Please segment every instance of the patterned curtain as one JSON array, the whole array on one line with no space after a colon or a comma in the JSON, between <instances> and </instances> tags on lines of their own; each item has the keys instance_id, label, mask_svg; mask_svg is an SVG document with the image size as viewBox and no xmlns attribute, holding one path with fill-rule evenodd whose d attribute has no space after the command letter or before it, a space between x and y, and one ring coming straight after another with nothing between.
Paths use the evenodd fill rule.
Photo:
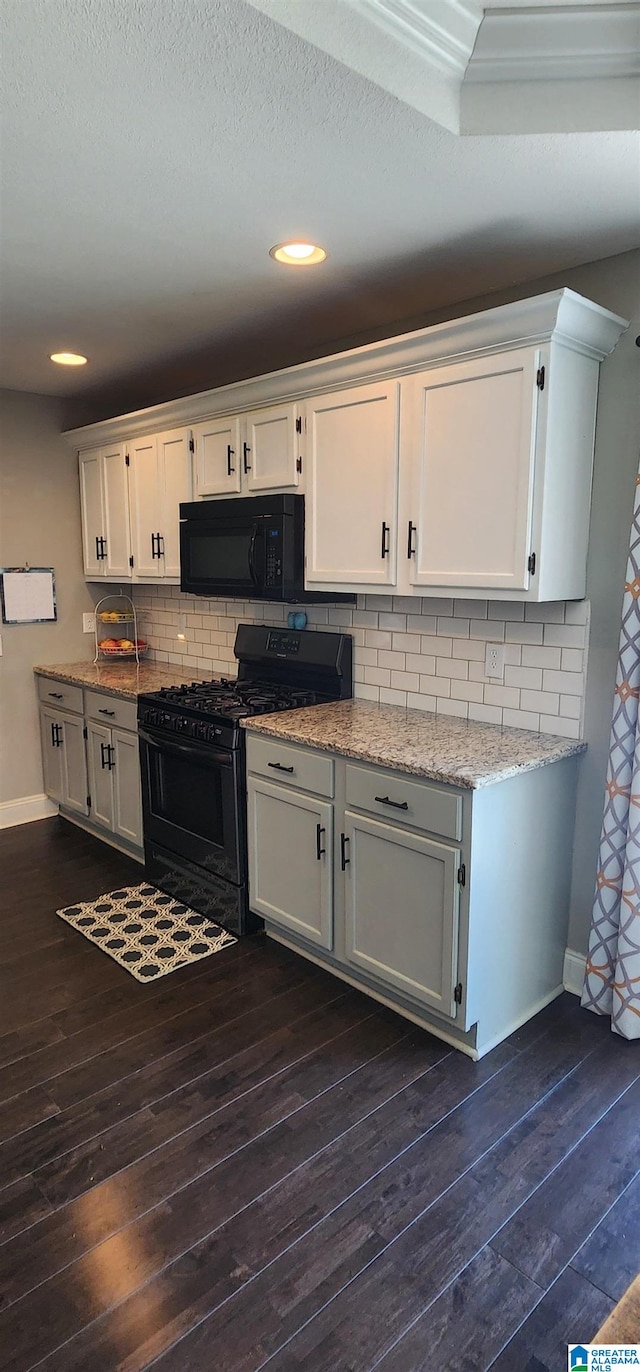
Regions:
<instances>
[{"instance_id":1,"label":"patterned curtain","mask_svg":"<svg viewBox=\"0 0 640 1372\"><path fill-rule=\"evenodd\" d=\"M611 1016L613 1030L628 1039L640 1038L640 731L639 708L640 686L640 474L636 482L636 493L625 587L604 809L593 912L582 999L582 1005L600 1014Z\"/></svg>"}]
</instances>

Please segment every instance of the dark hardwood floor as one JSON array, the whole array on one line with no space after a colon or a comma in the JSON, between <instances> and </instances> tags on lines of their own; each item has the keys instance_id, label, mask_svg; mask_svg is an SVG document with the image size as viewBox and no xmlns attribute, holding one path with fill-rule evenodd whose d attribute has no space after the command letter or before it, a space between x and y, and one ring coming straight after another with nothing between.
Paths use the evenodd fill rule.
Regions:
<instances>
[{"instance_id":1,"label":"dark hardwood floor","mask_svg":"<svg viewBox=\"0 0 640 1372\"><path fill-rule=\"evenodd\" d=\"M141 867L56 818L0 833L2 899L0 985L0 1370L57 1372L156 1369L160 1372L344 1372L486 1372L565 1372L567 1342L588 1342L640 1266L640 1045L628 1044L566 994L477 1064L260 935L148 986L139 984L55 915L56 908L141 879Z\"/></svg>"}]
</instances>

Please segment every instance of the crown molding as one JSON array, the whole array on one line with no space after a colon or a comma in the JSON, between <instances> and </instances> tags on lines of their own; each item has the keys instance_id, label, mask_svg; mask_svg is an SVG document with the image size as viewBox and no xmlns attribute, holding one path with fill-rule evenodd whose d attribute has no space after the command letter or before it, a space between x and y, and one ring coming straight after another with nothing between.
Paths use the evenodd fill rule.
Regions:
<instances>
[{"instance_id":1,"label":"crown molding","mask_svg":"<svg viewBox=\"0 0 640 1372\"><path fill-rule=\"evenodd\" d=\"M179 399L94 424L66 431L64 437L77 449L96 447L108 442L122 442L172 428L186 426L216 415L239 414L261 406L298 401L359 383L398 377L457 360L468 360L495 351L537 345L553 338L567 347L599 361L612 351L628 322L566 288L398 336L293 367Z\"/></svg>"},{"instance_id":2,"label":"crown molding","mask_svg":"<svg viewBox=\"0 0 640 1372\"><path fill-rule=\"evenodd\" d=\"M613 5L586 3L567 7L559 5L521 9L491 9L486 12L465 77L465 84L534 81L624 79L640 75L640 4L632 2Z\"/></svg>"},{"instance_id":3,"label":"crown molding","mask_svg":"<svg viewBox=\"0 0 640 1372\"><path fill-rule=\"evenodd\" d=\"M427 0L349 0L351 8L404 48L448 74L462 79L466 70L483 16L483 9L479 0L446 0L436 8Z\"/></svg>"},{"instance_id":4,"label":"crown molding","mask_svg":"<svg viewBox=\"0 0 640 1372\"><path fill-rule=\"evenodd\" d=\"M636 129L640 119L640 0L564 0L564 4L541 0L485 0L387 0L268 0L248 0L254 7L453 133L468 135Z\"/></svg>"}]
</instances>

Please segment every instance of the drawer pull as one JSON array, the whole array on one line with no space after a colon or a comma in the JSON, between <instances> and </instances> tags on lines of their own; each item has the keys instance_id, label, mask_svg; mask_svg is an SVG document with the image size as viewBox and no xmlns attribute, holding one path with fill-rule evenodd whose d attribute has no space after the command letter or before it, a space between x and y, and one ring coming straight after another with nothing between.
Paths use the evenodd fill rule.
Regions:
<instances>
[{"instance_id":1,"label":"drawer pull","mask_svg":"<svg viewBox=\"0 0 640 1372\"><path fill-rule=\"evenodd\" d=\"M62 693L54 692L49 692L48 695L52 698L57 700L61 700L64 698Z\"/></svg>"},{"instance_id":2,"label":"drawer pull","mask_svg":"<svg viewBox=\"0 0 640 1372\"><path fill-rule=\"evenodd\" d=\"M394 801L387 796L383 797L379 796L375 796L374 798L376 802L401 810L406 811L409 809L408 802L398 802Z\"/></svg>"},{"instance_id":3,"label":"drawer pull","mask_svg":"<svg viewBox=\"0 0 640 1372\"><path fill-rule=\"evenodd\" d=\"M294 766L286 766L278 762L269 762L268 766L273 769L290 774L294 773Z\"/></svg>"},{"instance_id":4,"label":"drawer pull","mask_svg":"<svg viewBox=\"0 0 640 1372\"><path fill-rule=\"evenodd\" d=\"M116 711L104 708L99 708L98 713L111 717L115 717Z\"/></svg>"},{"instance_id":5,"label":"drawer pull","mask_svg":"<svg viewBox=\"0 0 640 1372\"><path fill-rule=\"evenodd\" d=\"M325 833L325 829L319 822L316 827L316 856L318 861L320 861L322 857L326 853L326 849L322 845L322 837Z\"/></svg>"}]
</instances>

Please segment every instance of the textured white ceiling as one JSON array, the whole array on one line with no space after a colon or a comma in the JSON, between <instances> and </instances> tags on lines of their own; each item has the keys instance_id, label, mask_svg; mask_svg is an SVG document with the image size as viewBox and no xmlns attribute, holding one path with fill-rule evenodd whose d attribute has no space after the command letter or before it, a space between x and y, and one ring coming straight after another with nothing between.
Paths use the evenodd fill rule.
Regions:
<instances>
[{"instance_id":1,"label":"textured white ceiling","mask_svg":"<svg viewBox=\"0 0 640 1372\"><path fill-rule=\"evenodd\" d=\"M638 168L635 136L626 133L457 138L239 0L5 0L3 50L2 385L47 393L72 394L106 386L204 347L221 350L230 342L292 330L301 348L378 323L456 300L630 248L638 241ZM322 267L300 272L277 265L267 256L271 244L299 234L323 243L331 255ZM49 364L47 354L61 347L86 352L92 365L72 374Z\"/></svg>"}]
</instances>

